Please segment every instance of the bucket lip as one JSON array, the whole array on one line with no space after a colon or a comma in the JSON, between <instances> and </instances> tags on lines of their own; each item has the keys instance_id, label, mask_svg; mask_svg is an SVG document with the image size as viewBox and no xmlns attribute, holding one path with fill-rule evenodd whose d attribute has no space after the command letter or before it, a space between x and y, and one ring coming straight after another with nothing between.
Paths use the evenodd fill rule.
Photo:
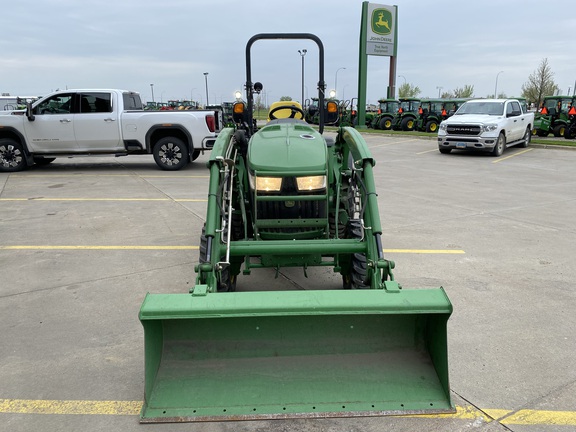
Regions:
<instances>
[{"instance_id":1,"label":"bucket lip","mask_svg":"<svg viewBox=\"0 0 576 432\"><path fill-rule=\"evenodd\" d=\"M141 307L139 317L141 321L165 319L213 318L234 317L267 316L311 315L397 314L437 314L449 316L452 312L452 305L443 288L431 289L412 289L395 292L388 292L384 290L328 290L243 292L221 293L208 293L204 296L194 296L188 293L170 294L147 294Z\"/></svg>"},{"instance_id":2,"label":"bucket lip","mask_svg":"<svg viewBox=\"0 0 576 432\"><path fill-rule=\"evenodd\" d=\"M311 419L318 418L342 418L365 417L398 416L396 415L425 415L448 414L453 414L457 412L451 401L448 401L449 408L424 410L382 410L360 411L309 412L292 413L260 414L255 415L251 414L219 416L187 416L165 417L160 416L150 417L146 417L146 406L144 405L141 412L139 422L142 424L165 423L200 422L225 421L273 420L307 418Z\"/></svg>"}]
</instances>

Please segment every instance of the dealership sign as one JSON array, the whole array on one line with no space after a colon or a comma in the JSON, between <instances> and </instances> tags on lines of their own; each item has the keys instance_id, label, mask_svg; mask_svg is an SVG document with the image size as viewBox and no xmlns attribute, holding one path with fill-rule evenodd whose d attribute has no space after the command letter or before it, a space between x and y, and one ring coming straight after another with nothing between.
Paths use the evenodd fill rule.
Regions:
<instances>
[{"instance_id":1,"label":"dealership sign","mask_svg":"<svg viewBox=\"0 0 576 432\"><path fill-rule=\"evenodd\" d=\"M366 25L366 55L391 56L396 56L396 34L397 10L396 6L381 5L369 3L367 8Z\"/></svg>"}]
</instances>

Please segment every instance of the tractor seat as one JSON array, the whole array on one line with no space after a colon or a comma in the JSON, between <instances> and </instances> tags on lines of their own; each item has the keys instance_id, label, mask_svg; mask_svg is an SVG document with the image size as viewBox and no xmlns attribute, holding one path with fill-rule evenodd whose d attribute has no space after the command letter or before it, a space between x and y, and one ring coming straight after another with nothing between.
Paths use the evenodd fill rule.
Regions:
<instances>
[{"instance_id":1,"label":"tractor seat","mask_svg":"<svg viewBox=\"0 0 576 432\"><path fill-rule=\"evenodd\" d=\"M303 120L302 113L293 111L289 108L277 110L273 115L277 119L292 119ZM302 110L301 104L295 101L278 101L271 104L269 108L269 113L275 109L282 106L286 106L288 107L293 106L297 109ZM270 115L268 115L268 121L271 121Z\"/></svg>"}]
</instances>

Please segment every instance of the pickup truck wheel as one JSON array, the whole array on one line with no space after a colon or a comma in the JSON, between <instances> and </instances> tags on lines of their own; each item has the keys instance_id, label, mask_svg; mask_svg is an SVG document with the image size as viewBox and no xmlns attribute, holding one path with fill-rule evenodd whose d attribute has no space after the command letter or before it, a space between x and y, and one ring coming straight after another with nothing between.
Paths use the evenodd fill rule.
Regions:
<instances>
[{"instance_id":1,"label":"pickup truck wheel","mask_svg":"<svg viewBox=\"0 0 576 432\"><path fill-rule=\"evenodd\" d=\"M496 143L496 144L493 149L492 154L494 156L498 157L502 155L503 154L506 143L506 139L504 134L500 132L500 134Z\"/></svg>"},{"instance_id":2,"label":"pickup truck wheel","mask_svg":"<svg viewBox=\"0 0 576 432\"><path fill-rule=\"evenodd\" d=\"M188 162L188 149L182 140L174 137L166 137L159 140L155 145L153 149L153 154L155 161L160 168L164 170L178 170L186 166Z\"/></svg>"},{"instance_id":3,"label":"pickup truck wheel","mask_svg":"<svg viewBox=\"0 0 576 432\"><path fill-rule=\"evenodd\" d=\"M529 144L531 140L531 132L529 127L527 127L527 128L521 142L520 147L524 148L528 147Z\"/></svg>"},{"instance_id":4,"label":"pickup truck wheel","mask_svg":"<svg viewBox=\"0 0 576 432\"><path fill-rule=\"evenodd\" d=\"M0 139L0 172L14 172L23 170L27 167L26 156L22 144L12 139Z\"/></svg>"}]
</instances>

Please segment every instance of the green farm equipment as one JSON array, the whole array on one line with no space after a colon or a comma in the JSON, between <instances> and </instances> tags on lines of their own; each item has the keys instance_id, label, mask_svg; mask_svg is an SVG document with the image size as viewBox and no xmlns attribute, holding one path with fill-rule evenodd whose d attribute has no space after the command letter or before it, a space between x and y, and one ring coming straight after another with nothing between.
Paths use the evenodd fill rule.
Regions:
<instances>
[{"instance_id":1,"label":"green farm equipment","mask_svg":"<svg viewBox=\"0 0 576 432\"><path fill-rule=\"evenodd\" d=\"M543 101L540 111L535 116L534 125L532 133L541 137L546 137L550 132L556 137L560 137L564 136L564 131L569 123L568 111L576 99L574 96L546 96Z\"/></svg>"},{"instance_id":2,"label":"green farm equipment","mask_svg":"<svg viewBox=\"0 0 576 432\"><path fill-rule=\"evenodd\" d=\"M566 127L564 131L564 138L569 139L575 139L576 137L576 106L573 102L570 106L568 111L569 123Z\"/></svg>"},{"instance_id":3,"label":"green farm equipment","mask_svg":"<svg viewBox=\"0 0 576 432\"><path fill-rule=\"evenodd\" d=\"M424 99L420 101L420 106L418 110L418 116L416 123L415 130L434 133L438 131L439 124L448 116L445 107L446 100L436 99Z\"/></svg>"},{"instance_id":4,"label":"green farm equipment","mask_svg":"<svg viewBox=\"0 0 576 432\"><path fill-rule=\"evenodd\" d=\"M206 220L201 236L195 286L186 294L147 294L139 312L145 335L145 393L141 419L142 423L306 417L337 417L454 412L448 380L447 322L453 308L443 288L403 289L393 278L394 263L383 256L382 233L373 171L375 163L362 136L352 127L340 127L334 137L324 137L324 110L320 114L318 129L304 122L304 112L298 103L277 105L268 113L271 120L257 131L253 121L254 94L264 87L252 82L250 56L253 43L273 39L306 39L315 42L319 51L319 106L324 106L324 48L319 38L309 33L255 35L246 45L246 102L238 101L233 108L235 126L221 130L208 162L210 174ZM251 286L241 274L278 272L290 266L306 269L330 266L342 282L327 288L311 281L309 290L280 290Z\"/></svg>"},{"instance_id":5,"label":"green farm equipment","mask_svg":"<svg viewBox=\"0 0 576 432\"><path fill-rule=\"evenodd\" d=\"M399 101L395 99L379 99L378 111L372 120L371 126L375 129L388 130L392 129L392 123L395 116L397 115L399 107Z\"/></svg>"},{"instance_id":6,"label":"green farm equipment","mask_svg":"<svg viewBox=\"0 0 576 432\"><path fill-rule=\"evenodd\" d=\"M339 120L339 111L337 107L335 112L333 108L339 106L340 101L333 99L327 99L320 103L320 98L311 98L310 100L306 100L304 110L305 116L304 120L308 123L318 125L320 121L320 106L324 106L323 114L325 125L336 125ZM327 103L331 101L336 102L336 105L330 104Z\"/></svg>"},{"instance_id":7,"label":"green farm equipment","mask_svg":"<svg viewBox=\"0 0 576 432\"><path fill-rule=\"evenodd\" d=\"M418 115L418 109L420 105L420 99L414 98L399 98L400 105L396 114L397 115L393 118L392 125L392 129L396 130L411 131L415 129Z\"/></svg>"}]
</instances>

